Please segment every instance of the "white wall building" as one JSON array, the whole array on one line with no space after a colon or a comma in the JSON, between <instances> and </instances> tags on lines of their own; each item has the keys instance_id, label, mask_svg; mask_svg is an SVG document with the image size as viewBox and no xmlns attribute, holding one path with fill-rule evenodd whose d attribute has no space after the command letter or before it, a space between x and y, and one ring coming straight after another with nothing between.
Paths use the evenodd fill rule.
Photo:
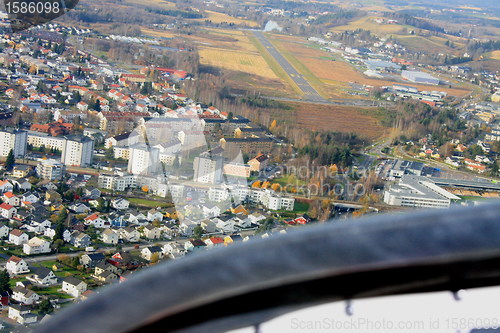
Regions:
<instances>
[{"instance_id":1,"label":"white wall building","mask_svg":"<svg viewBox=\"0 0 500 333\"><path fill-rule=\"evenodd\" d=\"M53 180L58 180L62 178L65 172L65 168L64 164L59 161L52 159L43 160L37 165L36 170L37 176L44 179Z\"/></svg>"},{"instance_id":2,"label":"white wall building","mask_svg":"<svg viewBox=\"0 0 500 333\"><path fill-rule=\"evenodd\" d=\"M91 138L83 136L68 136L62 151L62 155L61 159L62 163L68 166L80 166L85 167L91 165L93 160L94 148L94 142Z\"/></svg>"},{"instance_id":3,"label":"white wall building","mask_svg":"<svg viewBox=\"0 0 500 333\"><path fill-rule=\"evenodd\" d=\"M38 148L43 146L48 148L55 149L62 151L64 147L66 140L62 137L55 137L48 134L30 131L27 136L28 143L34 147Z\"/></svg>"},{"instance_id":4,"label":"white wall building","mask_svg":"<svg viewBox=\"0 0 500 333\"><path fill-rule=\"evenodd\" d=\"M130 147L128 168L127 171L135 175L152 175L159 171L161 165L159 156L160 150L155 147L149 147L144 144L137 144Z\"/></svg>"},{"instance_id":5,"label":"white wall building","mask_svg":"<svg viewBox=\"0 0 500 333\"><path fill-rule=\"evenodd\" d=\"M0 156L4 157L8 155L11 150L13 150L14 156L17 158L21 157L25 155L27 150L27 132L22 130L9 129L5 129L0 131Z\"/></svg>"},{"instance_id":6,"label":"white wall building","mask_svg":"<svg viewBox=\"0 0 500 333\"><path fill-rule=\"evenodd\" d=\"M223 176L223 158L220 156L212 156L207 152L206 152L195 158L193 166L194 168L194 181L196 182L210 184L217 184L222 182Z\"/></svg>"},{"instance_id":7,"label":"white wall building","mask_svg":"<svg viewBox=\"0 0 500 333\"><path fill-rule=\"evenodd\" d=\"M407 175L401 177L399 184L393 185L384 192L384 203L397 206L410 207L433 208L448 208L450 205L452 200L459 200L460 198L436 185L436 184L426 177Z\"/></svg>"}]
</instances>

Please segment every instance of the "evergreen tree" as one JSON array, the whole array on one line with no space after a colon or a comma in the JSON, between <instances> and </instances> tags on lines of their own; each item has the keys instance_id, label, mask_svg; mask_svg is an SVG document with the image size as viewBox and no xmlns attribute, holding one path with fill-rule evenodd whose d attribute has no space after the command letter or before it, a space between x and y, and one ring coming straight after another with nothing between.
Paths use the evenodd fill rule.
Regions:
<instances>
[{"instance_id":1,"label":"evergreen tree","mask_svg":"<svg viewBox=\"0 0 500 333\"><path fill-rule=\"evenodd\" d=\"M13 150L11 149L7 157L5 167L7 171L11 171L13 168L15 164L15 159Z\"/></svg>"},{"instance_id":2,"label":"evergreen tree","mask_svg":"<svg viewBox=\"0 0 500 333\"><path fill-rule=\"evenodd\" d=\"M10 287L9 280L10 282L10 277L7 271L6 270L2 270L1 272L0 270L0 294L4 294L2 293L7 292L11 293L12 291Z\"/></svg>"}]
</instances>

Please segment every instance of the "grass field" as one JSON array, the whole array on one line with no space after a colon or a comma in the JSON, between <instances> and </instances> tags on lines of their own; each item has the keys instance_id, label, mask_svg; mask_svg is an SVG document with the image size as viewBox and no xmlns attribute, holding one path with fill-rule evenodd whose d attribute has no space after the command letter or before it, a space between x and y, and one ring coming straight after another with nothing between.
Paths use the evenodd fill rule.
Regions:
<instances>
[{"instance_id":1,"label":"grass field","mask_svg":"<svg viewBox=\"0 0 500 333\"><path fill-rule=\"evenodd\" d=\"M372 111L375 113L374 109L366 109L360 110L360 107L324 105L315 105L308 103L288 103L294 106L297 122L300 126L314 130L321 130L345 132L353 132L365 137L373 139L381 137L388 133L389 129L381 125L376 115L369 115Z\"/></svg>"},{"instance_id":2,"label":"grass field","mask_svg":"<svg viewBox=\"0 0 500 333\"><path fill-rule=\"evenodd\" d=\"M244 73L254 74L271 79L276 79L278 78L271 68L267 64L263 57L256 53L251 53L229 50L225 50L217 48L206 48L204 47L199 50L201 64L237 71L246 72Z\"/></svg>"},{"instance_id":3,"label":"grass field","mask_svg":"<svg viewBox=\"0 0 500 333\"><path fill-rule=\"evenodd\" d=\"M371 16L367 16L353 21L348 23L349 24L332 28L331 31L336 32L351 31L359 29L369 30L373 33L381 35L394 34L400 33L404 28L411 29L413 27L396 24L384 24L386 23L379 24L374 20L382 17Z\"/></svg>"},{"instance_id":4,"label":"grass field","mask_svg":"<svg viewBox=\"0 0 500 333\"><path fill-rule=\"evenodd\" d=\"M137 198L127 198L131 205L136 206L140 206L144 207L155 208L159 207L166 208L172 207L173 205L172 203L157 201L145 199Z\"/></svg>"},{"instance_id":5,"label":"grass field","mask_svg":"<svg viewBox=\"0 0 500 333\"><path fill-rule=\"evenodd\" d=\"M178 36L166 30L158 30L147 28L141 27L141 32L145 35L158 38L174 38Z\"/></svg>"}]
</instances>

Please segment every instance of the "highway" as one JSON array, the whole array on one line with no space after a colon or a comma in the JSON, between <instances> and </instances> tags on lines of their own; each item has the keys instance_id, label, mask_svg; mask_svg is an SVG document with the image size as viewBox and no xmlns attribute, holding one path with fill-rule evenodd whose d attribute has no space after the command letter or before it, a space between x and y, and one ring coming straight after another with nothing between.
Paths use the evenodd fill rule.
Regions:
<instances>
[{"instance_id":1,"label":"highway","mask_svg":"<svg viewBox=\"0 0 500 333\"><path fill-rule=\"evenodd\" d=\"M283 56L272 44L262 32L258 31L254 31L253 33L258 40L266 49L269 53L278 63L290 77L294 82L301 90L308 100L320 102L324 102L326 101L310 84Z\"/></svg>"}]
</instances>

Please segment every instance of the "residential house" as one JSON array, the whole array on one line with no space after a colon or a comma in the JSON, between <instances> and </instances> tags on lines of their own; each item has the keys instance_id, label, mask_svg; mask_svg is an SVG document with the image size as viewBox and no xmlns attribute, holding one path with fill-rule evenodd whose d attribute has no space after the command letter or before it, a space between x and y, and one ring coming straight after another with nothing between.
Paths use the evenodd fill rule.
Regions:
<instances>
[{"instance_id":1,"label":"residential house","mask_svg":"<svg viewBox=\"0 0 500 333\"><path fill-rule=\"evenodd\" d=\"M45 267L37 267L33 269L33 275L31 275L28 279L37 283L43 286L50 286L58 283L58 279L52 270L49 269Z\"/></svg>"},{"instance_id":2,"label":"residential house","mask_svg":"<svg viewBox=\"0 0 500 333\"><path fill-rule=\"evenodd\" d=\"M80 261L80 262L84 267L89 268L94 268L99 264L105 260L105 256L101 253L98 252L94 253L88 253L81 256Z\"/></svg>"},{"instance_id":3,"label":"residential house","mask_svg":"<svg viewBox=\"0 0 500 333\"><path fill-rule=\"evenodd\" d=\"M28 242L23 245L23 252L28 255L47 253L48 253L52 252L50 247L51 243L48 241L44 239L37 237L31 238Z\"/></svg>"},{"instance_id":4,"label":"residential house","mask_svg":"<svg viewBox=\"0 0 500 333\"><path fill-rule=\"evenodd\" d=\"M165 256L169 256L174 259L178 257L183 256L186 252L185 247L182 245L178 243L166 243L162 248L164 255Z\"/></svg>"},{"instance_id":5,"label":"residential house","mask_svg":"<svg viewBox=\"0 0 500 333\"><path fill-rule=\"evenodd\" d=\"M93 200L97 199L102 196L100 195L102 194L100 190L97 188L89 186L89 187L84 188L84 197L86 198L93 199Z\"/></svg>"},{"instance_id":6,"label":"residential house","mask_svg":"<svg viewBox=\"0 0 500 333\"><path fill-rule=\"evenodd\" d=\"M141 257L149 261L151 261L152 258L154 254L157 254L157 259L162 259L163 257L163 252L161 247L157 246L150 246L141 250Z\"/></svg>"},{"instance_id":7,"label":"residential house","mask_svg":"<svg viewBox=\"0 0 500 333\"><path fill-rule=\"evenodd\" d=\"M150 239L160 239L162 235L161 229L160 229L152 224L147 224L149 225L144 226L143 230L143 234L145 238Z\"/></svg>"},{"instance_id":8,"label":"residential house","mask_svg":"<svg viewBox=\"0 0 500 333\"><path fill-rule=\"evenodd\" d=\"M62 198L60 194L54 190L49 190L45 192L45 200L46 200L53 203L61 202L62 200Z\"/></svg>"},{"instance_id":9,"label":"residential house","mask_svg":"<svg viewBox=\"0 0 500 333\"><path fill-rule=\"evenodd\" d=\"M198 224L192 221L187 219L183 219L180 223L179 228L180 233L185 236L190 237L194 234L194 230L198 225Z\"/></svg>"},{"instance_id":10,"label":"residential house","mask_svg":"<svg viewBox=\"0 0 500 333\"><path fill-rule=\"evenodd\" d=\"M118 244L119 237L117 232L116 232L112 229L107 229L103 231L101 235L101 239L104 243L109 244Z\"/></svg>"},{"instance_id":11,"label":"residential house","mask_svg":"<svg viewBox=\"0 0 500 333\"><path fill-rule=\"evenodd\" d=\"M121 251L112 256L108 261L113 265L123 270L134 269L138 267L139 267L139 263L130 253L130 252L125 251Z\"/></svg>"},{"instance_id":12,"label":"residential house","mask_svg":"<svg viewBox=\"0 0 500 333\"><path fill-rule=\"evenodd\" d=\"M218 206L211 204L206 204L202 206L202 211L205 218L206 216L206 218L219 216L221 214L221 210Z\"/></svg>"},{"instance_id":13,"label":"residential house","mask_svg":"<svg viewBox=\"0 0 500 333\"><path fill-rule=\"evenodd\" d=\"M219 237L211 237L205 240L205 244L209 247L218 246L223 246L224 244L224 242L223 238Z\"/></svg>"},{"instance_id":14,"label":"residential house","mask_svg":"<svg viewBox=\"0 0 500 333\"><path fill-rule=\"evenodd\" d=\"M98 214L95 213L88 216L84 219L84 223L87 225L92 225L97 228L109 228L111 225L112 224L108 221L101 218Z\"/></svg>"},{"instance_id":15,"label":"residential house","mask_svg":"<svg viewBox=\"0 0 500 333\"><path fill-rule=\"evenodd\" d=\"M15 165L12 172L12 176L15 178L22 178L28 176L29 172L32 171L32 167L27 165Z\"/></svg>"},{"instance_id":16,"label":"residential house","mask_svg":"<svg viewBox=\"0 0 500 333\"><path fill-rule=\"evenodd\" d=\"M84 248L90 246L91 244L91 237L88 235L82 232L78 231L73 231L73 233L71 233L71 237L70 242L73 246L80 248Z\"/></svg>"},{"instance_id":17,"label":"residential house","mask_svg":"<svg viewBox=\"0 0 500 333\"><path fill-rule=\"evenodd\" d=\"M83 281L71 276L64 278L62 285L62 290L66 293L76 298L80 297L87 289L87 284Z\"/></svg>"},{"instance_id":18,"label":"residential house","mask_svg":"<svg viewBox=\"0 0 500 333\"><path fill-rule=\"evenodd\" d=\"M103 261L95 267L94 274L91 276L100 282L105 283L111 283L117 280L118 278L118 269L114 266L105 261Z\"/></svg>"},{"instance_id":19,"label":"residential house","mask_svg":"<svg viewBox=\"0 0 500 333\"><path fill-rule=\"evenodd\" d=\"M0 223L0 238L3 238L1 239L8 237L10 229L7 225L3 224Z\"/></svg>"},{"instance_id":20,"label":"residential house","mask_svg":"<svg viewBox=\"0 0 500 333\"><path fill-rule=\"evenodd\" d=\"M19 206L20 204L20 198L14 194L15 193L8 191L10 192L5 192L2 197L2 199L4 202L5 203L12 206Z\"/></svg>"},{"instance_id":21,"label":"residential house","mask_svg":"<svg viewBox=\"0 0 500 333\"><path fill-rule=\"evenodd\" d=\"M82 203L76 203L68 207L70 210L77 214L80 214L89 213L91 210L88 206Z\"/></svg>"},{"instance_id":22,"label":"residential house","mask_svg":"<svg viewBox=\"0 0 500 333\"><path fill-rule=\"evenodd\" d=\"M13 229L9 234L9 238L8 242L12 244L20 246L29 241L29 236L24 232L18 229Z\"/></svg>"},{"instance_id":23,"label":"residential house","mask_svg":"<svg viewBox=\"0 0 500 333\"><path fill-rule=\"evenodd\" d=\"M137 242L140 240L140 232L134 228L130 227L124 227L126 228L121 228L118 230L119 234L119 238L126 242L132 243Z\"/></svg>"},{"instance_id":24,"label":"residential house","mask_svg":"<svg viewBox=\"0 0 500 333\"><path fill-rule=\"evenodd\" d=\"M250 165L250 171L253 171L260 172L266 168L268 164L269 160L268 156L263 154L260 154L254 158L250 160L249 159L248 165Z\"/></svg>"},{"instance_id":25,"label":"residential house","mask_svg":"<svg viewBox=\"0 0 500 333\"><path fill-rule=\"evenodd\" d=\"M25 305L17 304L13 304L9 306L8 314L8 318L9 318L15 321L20 324L24 325L34 323L38 320L36 315L31 313L31 308Z\"/></svg>"},{"instance_id":26,"label":"residential house","mask_svg":"<svg viewBox=\"0 0 500 333\"><path fill-rule=\"evenodd\" d=\"M13 218L16 213L17 215L17 209L13 206L4 202L0 204L0 216L10 219Z\"/></svg>"},{"instance_id":27,"label":"residential house","mask_svg":"<svg viewBox=\"0 0 500 333\"><path fill-rule=\"evenodd\" d=\"M39 195L35 193L31 192L27 192L22 195L21 200L23 202L29 202L33 204L34 203L38 202L40 199Z\"/></svg>"},{"instance_id":28,"label":"residential house","mask_svg":"<svg viewBox=\"0 0 500 333\"><path fill-rule=\"evenodd\" d=\"M29 273L30 270L25 260L16 256L11 256L7 261L5 267L10 276L15 276L21 274Z\"/></svg>"},{"instance_id":29,"label":"residential house","mask_svg":"<svg viewBox=\"0 0 500 333\"><path fill-rule=\"evenodd\" d=\"M0 193L11 192L14 190L14 186L7 180L2 180L4 181L0 181Z\"/></svg>"},{"instance_id":30,"label":"residential house","mask_svg":"<svg viewBox=\"0 0 500 333\"><path fill-rule=\"evenodd\" d=\"M129 208L129 201L123 198L118 198L113 200L112 199L111 204L112 208L119 210L124 210Z\"/></svg>"},{"instance_id":31,"label":"residential house","mask_svg":"<svg viewBox=\"0 0 500 333\"><path fill-rule=\"evenodd\" d=\"M208 219L205 219L200 222L200 225L204 230L207 234L215 233L216 231L216 224L212 221Z\"/></svg>"},{"instance_id":32,"label":"residential house","mask_svg":"<svg viewBox=\"0 0 500 333\"><path fill-rule=\"evenodd\" d=\"M228 236L224 237L224 245L227 246L236 242L244 241L243 240L243 238L239 235L230 235L232 236Z\"/></svg>"},{"instance_id":33,"label":"residential house","mask_svg":"<svg viewBox=\"0 0 500 333\"><path fill-rule=\"evenodd\" d=\"M147 220L151 222L155 221L159 221L159 222L163 221L163 215L162 213L155 209L152 209L148 211L147 216Z\"/></svg>"},{"instance_id":34,"label":"residential house","mask_svg":"<svg viewBox=\"0 0 500 333\"><path fill-rule=\"evenodd\" d=\"M44 234L47 229L51 228L52 222L46 219L35 217L31 220L31 222L27 227L28 231L31 232L39 234Z\"/></svg>"},{"instance_id":35,"label":"residential house","mask_svg":"<svg viewBox=\"0 0 500 333\"><path fill-rule=\"evenodd\" d=\"M184 243L185 250L191 252L198 251L206 248L207 245L201 240L199 239L193 239L195 240L190 240Z\"/></svg>"},{"instance_id":36,"label":"residential house","mask_svg":"<svg viewBox=\"0 0 500 333\"><path fill-rule=\"evenodd\" d=\"M13 183L16 186L22 191L27 191L31 190L32 184L27 180L23 178L19 178L21 179L14 180Z\"/></svg>"},{"instance_id":37,"label":"residential house","mask_svg":"<svg viewBox=\"0 0 500 333\"><path fill-rule=\"evenodd\" d=\"M104 271L101 273L92 275L97 281L107 284L115 282L118 278L118 275L112 272L108 271Z\"/></svg>"},{"instance_id":38,"label":"residential house","mask_svg":"<svg viewBox=\"0 0 500 333\"><path fill-rule=\"evenodd\" d=\"M41 298L38 294L31 290L21 286L16 286L12 291L12 298L20 303L27 305L30 305L35 303Z\"/></svg>"}]
</instances>

